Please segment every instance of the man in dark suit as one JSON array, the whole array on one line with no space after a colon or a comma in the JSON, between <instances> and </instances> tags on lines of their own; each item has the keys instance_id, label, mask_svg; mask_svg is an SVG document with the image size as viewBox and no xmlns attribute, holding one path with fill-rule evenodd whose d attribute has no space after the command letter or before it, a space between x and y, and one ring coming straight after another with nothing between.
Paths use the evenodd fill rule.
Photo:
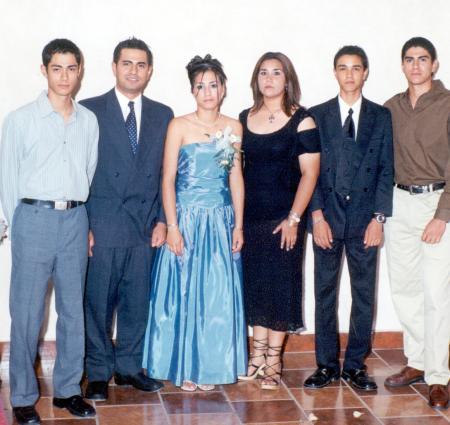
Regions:
<instances>
[{"instance_id":1,"label":"man in dark suit","mask_svg":"<svg viewBox=\"0 0 450 425\"><path fill-rule=\"evenodd\" d=\"M86 397L95 400L102 400L108 398L108 382L113 375L117 385L131 385L143 391L156 391L162 387L161 383L146 376L141 372L143 343L147 323L150 279L150 267L154 249L164 244L166 231L160 198L160 174L164 142L167 126L173 115L171 108L146 98L142 94L152 74L152 53L142 40L132 38L119 43L115 49L112 67L116 80L116 87L103 95L80 102L96 114L100 129L98 166L95 174L87 207L90 223L90 253L85 300L86 328L86 371L89 382L86 391ZM115 345L111 341L114 310L117 310L117 332Z\"/></svg>"},{"instance_id":2,"label":"man in dark suit","mask_svg":"<svg viewBox=\"0 0 450 425\"><path fill-rule=\"evenodd\" d=\"M383 234L383 224L392 211L393 173L392 133L390 113L387 109L362 97L362 88L369 72L367 56L361 48L356 46L345 46L338 51L334 59L334 73L340 87L339 96L311 109L319 129L322 144L321 173L310 206L315 258L315 334L317 370L303 384L309 388L321 388L340 378L339 347L337 320L338 281L341 268L343 251L345 247L350 276L352 299L349 336L343 367L342 377L356 388L369 391L377 388L376 384L368 375L363 361L370 350L376 279L377 253Z\"/></svg>"}]
</instances>

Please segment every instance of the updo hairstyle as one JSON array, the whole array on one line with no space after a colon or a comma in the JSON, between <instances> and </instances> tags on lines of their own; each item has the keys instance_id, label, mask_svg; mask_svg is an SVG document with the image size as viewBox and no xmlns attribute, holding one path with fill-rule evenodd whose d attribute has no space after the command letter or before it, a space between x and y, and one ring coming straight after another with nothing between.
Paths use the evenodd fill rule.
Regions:
<instances>
[{"instance_id":1,"label":"updo hairstyle","mask_svg":"<svg viewBox=\"0 0 450 425\"><path fill-rule=\"evenodd\" d=\"M224 99L226 95L226 84L227 78L224 72L222 64L218 60L213 58L209 53L203 58L197 55L193 58L189 62L186 67L191 87L191 91L194 91L195 80L198 74L203 74L208 71L212 71L215 75L217 80L224 86L225 90Z\"/></svg>"}]
</instances>

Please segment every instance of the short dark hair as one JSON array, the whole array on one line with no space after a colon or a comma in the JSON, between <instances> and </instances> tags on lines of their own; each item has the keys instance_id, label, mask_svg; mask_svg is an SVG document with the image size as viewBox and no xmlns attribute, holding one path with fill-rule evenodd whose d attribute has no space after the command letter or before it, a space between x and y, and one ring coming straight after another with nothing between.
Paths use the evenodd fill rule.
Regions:
<instances>
[{"instance_id":1,"label":"short dark hair","mask_svg":"<svg viewBox=\"0 0 450 425\"><path fill-rule=\"evenodd\" d=\"M412 47L420 47L426 50L429 54L433 63L437 58L437 52L435 46L427 39L423 37L414 37L405 42L402 48L401 55L401 60L403 61L405 57L407 51Z\"/></svg>"},{"instance_id":2,"label":"short dark hair","mask_svg":"<svg viewBox=\"0 0 450 425\"><path fill-rule=\"evenodd\" d=\"M151 51L148 45L144 41L134 37L122 41L118 43L114 50L113 57L113 62L117 64L119 60L122 49L136 49L141 50L145 52L147 56L147 61L148 65L153 66L153 56Z\"/></svg>"},{"instance_id":3,"label":"short dark hair","mask_svg":"<svg viewBox=\"0 0 450 425\"><path fill-rule=\"evenodd\" d=\"M54 54L59 53L65 54L70 53L74 55L77 63L79 66L81 63L81 59L82 55L80 50L76 44L71 41L67 39L54 39L47 44L44 48L42 52L42 62L46 69Z\"/></svg>"},{"instance_id":4,"label":"short dark hair","mask_svg":"<svg viewBox=\"0 0 450 425\"><path fill-rule=\"evenodd\" d=\"M361 47L354 45L347 45L340 48L335 55L333 65L334 63L334 69L336 69L337 61L338 63L339 58L345 55L355 55L359 57L361 59L363 67L365 70L369 68L369 63L368 58L365 52Z\"/></svg>"},{"instance_id":5,"label":"short dark hair","mask_svg":"<svg viewBox=\"0 0 450 425\"><path fill-rule=\"evenodd\" d=\"M280 62L282 66L285 79L285 90L282 103L282 109L287 116L292 116L293 112L300 107L300 100L301 92L298 77L292 62L286 55L280 52L265 52L258 60L253 71L250 84L252 91L254 103L252 110L256 111L260 110L264 103L264 99L262 94L258 85L258 77L262 64L267 60L276 60Z\"/></svg>"}]
</instances>

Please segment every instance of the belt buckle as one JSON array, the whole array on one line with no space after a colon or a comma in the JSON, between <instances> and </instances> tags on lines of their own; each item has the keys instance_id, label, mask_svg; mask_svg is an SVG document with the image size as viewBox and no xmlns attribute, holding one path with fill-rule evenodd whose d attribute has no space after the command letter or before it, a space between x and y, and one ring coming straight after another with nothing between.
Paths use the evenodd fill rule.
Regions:
<instances>
[{"instance_id":1,"label":"belt buckle","mask_svg":"<svg viewBox=\"0 0 450 425\"><path fill-rule=\"evenodd\" d=\"M409 185L409 187L408 187L410 195L414 195L417 193L413 191L414 187L414 185Z\"/></svg>"},{"instance_id":2,"label":"belt buckle","mask_svg":"<svg viewBox=\"0 0 450 425\"><path fill-rule=\"evenodd\" d=\"M55 210L67 210L68 204L68 202L66 201L56 201L54 202L55 206Z\"/></svg>"}]
</instances>

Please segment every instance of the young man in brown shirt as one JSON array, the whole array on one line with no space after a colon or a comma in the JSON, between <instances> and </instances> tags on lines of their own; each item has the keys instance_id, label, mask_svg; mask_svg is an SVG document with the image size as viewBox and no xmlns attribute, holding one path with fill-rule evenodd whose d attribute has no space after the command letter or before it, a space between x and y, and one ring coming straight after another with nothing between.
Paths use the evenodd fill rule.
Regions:
<instances>
[{"instance_id":1,"label":"young man in brown shirt","mask_svg":"<svg viewBox=\"0 0 450 425\"><path fill-rule=\"evenodd\" d=\"M408 82L408 90L395 96L386 103L392 114L394 144L395 182L393 216L388 221L386 227L386 245L393 302L403 328L404 336L404 349L408 362L405 368L386 379L385 385L393 387L408 385L424 378L429 387L429 405L438 409L447 409L449 401L448 384L450 376L449 366L450 312L450 229L448 223L450 219L450 91L445 88L441 81L433 79L438 67L436 49L430 41L421 37L415 37L406 42L402 50L402 69Z\"/></svg>"}]
</instances>

